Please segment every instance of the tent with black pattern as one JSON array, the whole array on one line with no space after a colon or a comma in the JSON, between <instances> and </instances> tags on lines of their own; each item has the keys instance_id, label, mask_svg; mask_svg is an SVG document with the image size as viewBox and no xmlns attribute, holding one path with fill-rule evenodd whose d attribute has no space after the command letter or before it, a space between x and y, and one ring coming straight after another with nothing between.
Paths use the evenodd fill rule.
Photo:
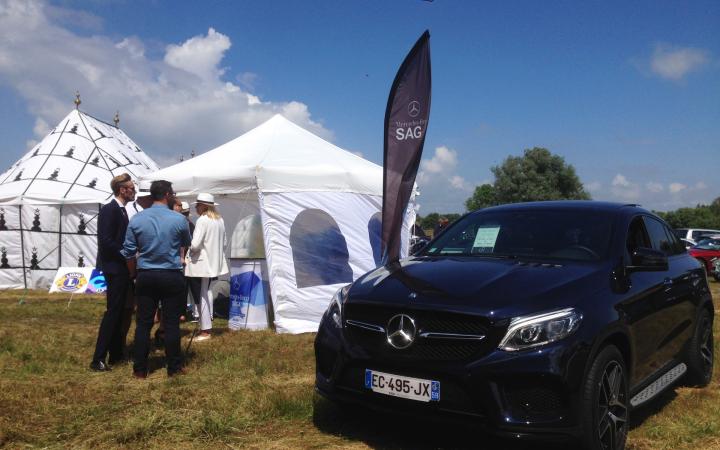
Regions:
<instances>
[{"instance_id":1,"label":"tent with black pattern","mask_svg":"<svg viewBox=\"0 0 720 450\"><path fill-rule=\"evenodd\" d=\"M34 147L0 176L0 288L48 288L58 267L67 266L94 266L97 249L96 223L99 207L111 199L110 179L127 171L135 181L141 175L156 171L159 167L116 125L111 125L76 109L71 112Z\"/></svg>"}]
</instances>

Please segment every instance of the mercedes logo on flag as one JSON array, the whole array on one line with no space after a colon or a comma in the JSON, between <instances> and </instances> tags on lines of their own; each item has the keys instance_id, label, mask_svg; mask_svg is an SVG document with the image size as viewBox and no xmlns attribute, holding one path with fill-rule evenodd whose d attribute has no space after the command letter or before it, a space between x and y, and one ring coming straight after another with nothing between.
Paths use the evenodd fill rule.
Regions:
<instances>
[{"instance_id":1,"label":"mercedes logo on flag","mask_svg":"<svg viewBox=\"0 0 720 450\"><path fill-rule=\"evenodd\" d=\"M410 346L414 342L416 331L416 327L413 319L405 314L399 314L394 316L388 321L387 328L387 342L393 347L397 349L404 349Z\"/></svg>"},{"instance_id":2,"label":"mercedes logo on flag","mask_svg":"<svg viewBox=\"0 0 720 450\"><path fill-rule=\"evenodd\" d=\"M418 101L412 100L408 105L408 112L409 116L414 118L418 116L420 112L420 104Z\"/></svg>"}]
</instances>

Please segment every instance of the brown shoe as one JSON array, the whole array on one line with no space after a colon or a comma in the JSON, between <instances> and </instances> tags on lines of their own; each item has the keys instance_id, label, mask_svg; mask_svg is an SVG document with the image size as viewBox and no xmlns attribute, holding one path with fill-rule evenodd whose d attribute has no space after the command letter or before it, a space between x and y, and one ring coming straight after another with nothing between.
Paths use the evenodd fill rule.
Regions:
<instances>
[{"instance_id":1,"label":"brown shoe","mask_svg":"<svg viewBox=\"0 0 720 450\"><path fill-rule=\"evenodd\" d=\"M132 376L138 379L146 379L148 376L147 372L139 371L134 371Z\"/></svg>"}]
</instances>

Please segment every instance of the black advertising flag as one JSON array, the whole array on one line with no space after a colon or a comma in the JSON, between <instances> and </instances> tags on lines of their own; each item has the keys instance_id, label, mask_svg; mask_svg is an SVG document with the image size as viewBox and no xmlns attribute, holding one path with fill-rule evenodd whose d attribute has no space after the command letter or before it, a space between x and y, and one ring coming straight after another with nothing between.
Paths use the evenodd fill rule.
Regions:
<instances>
[{"instance_id":1,"label":"black advertising flag","mask_svg":"<svg viewBox=\"0 0 720 450\"><path fill-rule=\"evenodd\" d=\"M429 118L431 95L431 70L429 46L429 31L425 31L408 54L400 67L391 87L385 115L384 142L382 232L382 256L385 264L398 260L400 252L402 224L415 181L422 154Z\"/></svg>"}]
</instances>

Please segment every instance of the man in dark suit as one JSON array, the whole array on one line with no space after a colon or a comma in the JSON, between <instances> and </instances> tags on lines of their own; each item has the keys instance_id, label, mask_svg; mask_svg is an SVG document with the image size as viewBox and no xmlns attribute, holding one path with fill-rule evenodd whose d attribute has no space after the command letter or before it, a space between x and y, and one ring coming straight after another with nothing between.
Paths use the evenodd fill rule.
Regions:
<instances>
[{"instance_id":1,"label":"man in dark suit","mask_svg":"<svg viewBox=\"0 0 720 450\"><path fill-rule=\"evenodd\" d=\"M100 324L96 346L90 368L95 371L109 371L111 365L122 360L124 343L121 324L123 311L128 293L130 278L125 259L120 252L122 248L128 224L128 217L124 205L135 198L135 187L129 174L125 173L114 177L111 181L111 187L114 197L110 202L101 207L98 218L98 243L97 268L103 271L107 283L106 298L106 310ZM109 360L106 364L105 358L109 353Z\"/></svg>"}]
</instances>

